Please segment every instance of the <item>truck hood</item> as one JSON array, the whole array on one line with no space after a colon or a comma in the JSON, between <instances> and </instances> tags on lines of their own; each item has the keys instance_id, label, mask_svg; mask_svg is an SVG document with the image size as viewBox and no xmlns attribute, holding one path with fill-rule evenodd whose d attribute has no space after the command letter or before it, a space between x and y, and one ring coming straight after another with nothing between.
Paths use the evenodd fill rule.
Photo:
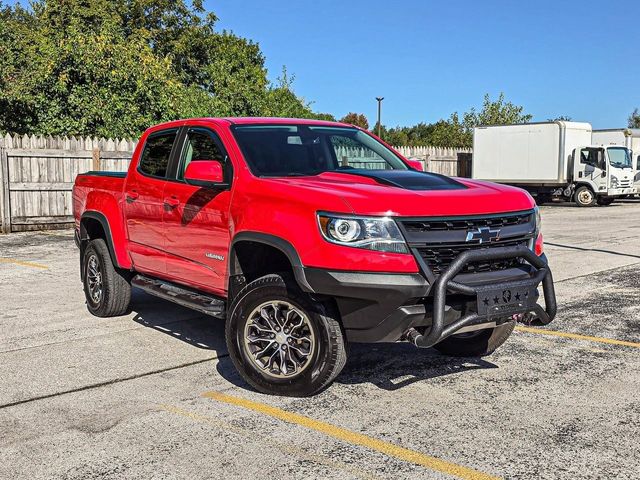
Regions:
<instances>
[{"instance_id":1,"label":"truck hood","mask_svg":"<svg viewBox=\"0 0 640 480\"><path fill-rule=\"evenodd\" d=\"M353 214L366 215L415 216L444 216L489 214L528 210L534 207L535 203L530 195L522 189L483 181L448 177L436 174L410 170L406 171L395 170L371 171L356 170L347 172L326 172L315 176L275 178L271 181L287 184L286 189L297 195L315 195L319 198L328 195L341 198L351 209ZM301 189L307 192L296 191ZM318 209L322 210L321 204Z\"/></svg>"}]
</instances>

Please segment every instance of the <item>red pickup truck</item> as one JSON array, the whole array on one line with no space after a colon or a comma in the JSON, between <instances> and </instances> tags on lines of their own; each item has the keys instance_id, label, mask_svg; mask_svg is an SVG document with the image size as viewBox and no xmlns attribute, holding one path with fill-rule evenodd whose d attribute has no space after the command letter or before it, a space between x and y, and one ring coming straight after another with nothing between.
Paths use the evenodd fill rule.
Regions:
<instances>
[{"instance_id":1,"label":"red pickup truck","mask_svg":"<svg viewBox=\"0 0 640 480\"><path fill-rule=\"evenodd\" d=\"M428 173L368 132L351 125L322 121L258 118L200 119L175 121L150 128L141 136L127 174L92 172L77 176L73 194L76 240L81 252L81 274L89 312L102 317L122 315L128 310L132 285L159 297L226 321L226 340L231 359L244 379L260 392L297 396L311 395L331 384L346 363L348 342L410 342L419 347L434 347L446 355L479 356L489 354L506 341L517 321L549 323L557 313L552 277L544 255L539 214L529 193L513 187ZM543 285L544 307L539 303L538 286Z\"/></svg>"}]
</instances>

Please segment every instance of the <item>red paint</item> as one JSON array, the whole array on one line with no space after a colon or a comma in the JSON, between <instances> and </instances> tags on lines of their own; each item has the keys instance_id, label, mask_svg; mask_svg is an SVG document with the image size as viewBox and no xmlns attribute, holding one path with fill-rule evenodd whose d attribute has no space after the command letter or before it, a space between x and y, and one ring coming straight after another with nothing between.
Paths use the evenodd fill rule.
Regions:
<instances>
[{"instance_id":1,"label":"red paint","mask_svg":"<svg viewBox=\"0 0 640 480\"><path fill-rule=\"evenodd\" d=\"M74 212L77 226L84 211L101 212L109 222L118 265L224 295L227 289L229 248L234 236L243 231L267 233L280 237L294 246L304 266L341 270L402 273L417 272L418 268L412 255L386 253L336 245L323 240L317 224L317 211L378 216L447 216L501 213L533 209L534 200L524 191L513 187L466 179L458 179L467 189L431 191L414 191L382 185L373 179L335 172L306 177L258 178L251 173L230 130L231 124L286 123L333 126L342 124L310 120L272 119L221 119L205 118L172 122L152 127L142 135L125 179L99 176L78 176L74 189ZM216 132L224 144L233 167L231 186L225 190L210 190L179 181L163 180L145 176L136 169L147 136L156 131L184 125L205 127ZM223 177L213 162L192 162L187 169L188 177L218 181ZM415 166L398 154L410 166Z\"/></svg>"},{"instance_id":2,"label":"red paint","mask_svg":"<svg viewBox=\"0 0 640 480\"><path fill-rule=\"evenodd\" d=\"M222 183L224 179L222 164L219 161L213 160L201 161L191 162L187 167L184 174L184 178L189 184L189 181L204 181L214 183Z\"/></svg>"},{"instance_id":3,"label":"red paint","mask_svg":"<svg viewBox=\"0 0 640 480\"><path fill-rule=\"evenodd\" d=\"M424 171L423 165L421 161L418 160L408 159L407 162L410 166L416 170L420 171Z\"/></svg>"}]
</instances>

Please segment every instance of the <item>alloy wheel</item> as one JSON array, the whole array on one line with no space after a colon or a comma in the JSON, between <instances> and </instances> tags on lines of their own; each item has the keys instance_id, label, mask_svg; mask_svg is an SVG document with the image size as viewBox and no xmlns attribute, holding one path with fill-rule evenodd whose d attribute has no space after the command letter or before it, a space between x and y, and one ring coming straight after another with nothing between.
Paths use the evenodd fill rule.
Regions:
<instances>
[{"instance_id":1,"label":"alloy wheel","mask_svg":"<svg viewBox=\"0 0 640 480\"><path fill-rule=\"evenodd\" d=\"M91 255L88 260L87 265L87 286L91 300L97 305L101 301L103 294L103 289L102 274L99 261L96 255Z\"/></svg>"},{"instance_id":2,"label":"alloy wheel","mask_svg":"<svg viewBox=\"0 0 640 480\"><path fill-rule=\"evenodd\" d=\"M257 369L266 375L276 378L290 378L299 374L309 367L315 348L315 335L313 327L307 315L290 303L285 301L272 301L261 304L250 313L244 329L244 349L248 357Z\"/></svg>"}]
</instances>

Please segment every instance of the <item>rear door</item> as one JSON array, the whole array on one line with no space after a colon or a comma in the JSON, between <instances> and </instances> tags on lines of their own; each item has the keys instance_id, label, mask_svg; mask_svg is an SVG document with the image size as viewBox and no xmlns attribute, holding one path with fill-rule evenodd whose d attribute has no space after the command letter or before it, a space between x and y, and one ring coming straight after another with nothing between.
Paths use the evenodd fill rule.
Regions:
<instances>
[{"instance_id":1,"label":"rear door","mask_svg":"<svg viewBox=\"0 0 640 480\"><path fill-rule=\"evenodd\" d=\"M230 189L223 190L198 187L187 184L184 180L184 173L188 163L204 160L218 160L224 164L225 174L230 184L232 176L232 167L225 148L219 136L211 127L187 127L184 140L173 176L166 184L164 191L164 224L167 272L171 278L186 285L223 295L226 287L225 282L230 235L229 211L231 195Z\"/></svg>"},{"instance_id":2,"label":"rear door","mask_svg":"<svg viewBox=\"0 0 640 480\"><path fill-rule=\"evenodd\" d=\"M166 262L164 249L165 239L163 229L164 193L169 167L177 142L179 128L154 132L148 136L142 151L137 169L131 171L128 175L124 193L125 197L124 210L132 260L136 270L147 273L156 274L166 274Z\"/></svg>"}]
</instances>

